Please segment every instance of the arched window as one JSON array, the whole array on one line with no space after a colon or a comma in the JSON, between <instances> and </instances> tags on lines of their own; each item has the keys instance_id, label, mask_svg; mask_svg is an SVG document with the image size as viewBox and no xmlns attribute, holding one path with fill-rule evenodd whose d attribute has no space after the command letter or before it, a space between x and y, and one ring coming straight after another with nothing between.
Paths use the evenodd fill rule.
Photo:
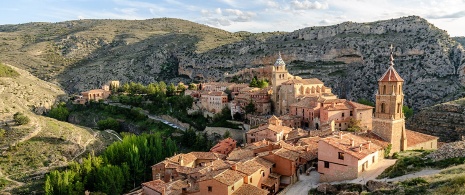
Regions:
<instances>
[{"instance_id":1,"label":"arched window","mask_svg":"<svg viewBox=\"0 0 465 195\"><path fill-rule=\"evenodd\" d=\"M381 113L385 113L385 103L382 103L381 106Z\"/></svg>"}]
</instances>

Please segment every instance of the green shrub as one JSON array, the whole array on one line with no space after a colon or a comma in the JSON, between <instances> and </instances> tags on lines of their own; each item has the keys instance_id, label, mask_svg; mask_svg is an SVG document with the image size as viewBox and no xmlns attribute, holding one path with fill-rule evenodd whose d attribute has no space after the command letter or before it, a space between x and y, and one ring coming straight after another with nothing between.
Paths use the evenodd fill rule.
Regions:
<instances>
[{"instance_id":1,"label":"green shrub","mask_svg":"<svg viewBox=\"0 0 465 195\"><path fill-rule=\"evenodd\" d=\"M17 72L13 69L12 68L1 63L0 64L0 77L15 77L19 76L19 73Z\"/></svg>"},{"instance_id":2,"label":"green shrub","mask_svg":"<svg viewBox=\"0 0 465 195\"><path fill-rule=\"evenodd\" d=\"M1 129L0 127L0 138L3 138L6 132L6 130L5 129Z\"/></svg>"},{"instance_id":3,"label":"green shrub","mask_svg":"<svg viewBox=\"0 0 465 195\"><path fill-rule=\"evenodd\" d=\"M114 130L118 132L120 131L120 123L116 120L110 117L104 120L101 120L97 122L98 128L101 130L110 129Z\"/></svg>"},{"instance_id":4,"label":"green shrub","mask_svg":"<svg viewBox=\"0 0 465 195\"><path fill-rule=\"evenodd\" d=\"M24 125L29 123L30 121L29 117L28 117L22 113L18 112L16 114L15 112L13 119L14 117L14 122L15 120L16 124L20 125Z\"/></svg>"},{"instance_id":5,"label":"green shrub","mask_svg":"<svg viewBox=\"0 0 465 195\"><path fill-rule=\"evenodd\" d=\"M389 143L387 147L384 151L384 157L387 158L389 157L390 152L392 148L392 145L390 144Z\"/></svg>"},{"instance_id":6,"label":"green shrub","mask_svg":"<svg viewBox=\"0 0 465 195\"><path fill-rule=\"evenodd\" d=\"M396 152L394 153L393 154L392 158L394 159L398 159L399 158L399 154Z\"/></svg>"},{"instance_id":7,"label":"green shrub","mask_svg":"<svg viewBox=\"0 0 465 195\"><path fill-rule=\"evenodd\" d=\"M408 186L416 186L425 184L429 184L428 183L424 178L418 177L420 178L415 178L401 182L403 184L401 185Z\"/></svg>"},{"instance_id":8,"label":"green shrub","mask_svg":"<svg viewBox=\"0 0 465 195\"><path fill-rule=\"evenodd\" d=\"M69 115L69 111L64 103L60 103L60 104L55 107L54 107L48 112L48 116L52 118L54 118L61 121L67 121Z\"/></svg>"}]
</instances>

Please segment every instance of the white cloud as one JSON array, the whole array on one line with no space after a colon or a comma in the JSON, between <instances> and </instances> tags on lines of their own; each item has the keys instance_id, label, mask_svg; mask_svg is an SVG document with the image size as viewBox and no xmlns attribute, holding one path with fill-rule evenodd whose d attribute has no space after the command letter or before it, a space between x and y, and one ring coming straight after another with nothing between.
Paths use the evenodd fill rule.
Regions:
<instances>
[{"instance_id":1,"label":"white cloud","mask_svg":"<svg viewBox=\"0 0 465 195\"><path fill-rule=\"evenodd\" d=\"M221 8L216 8L215 11L216 14L222 14L222 12Z\"/></svg>"},{"instance_id":2,"label":"white cloud","mask_svg":"<svg viewBox=\"0 0 465 195\"><path fill-rule=\"evenodd\" d=\"M308 0L300 0L302 1L296 0L292 0L290 4L293 9L298 10L303 10L320 9L328 9L328 3L326 2L321 3L317 1L313 2L312 2Z\"/></svg>"}]
</instances>

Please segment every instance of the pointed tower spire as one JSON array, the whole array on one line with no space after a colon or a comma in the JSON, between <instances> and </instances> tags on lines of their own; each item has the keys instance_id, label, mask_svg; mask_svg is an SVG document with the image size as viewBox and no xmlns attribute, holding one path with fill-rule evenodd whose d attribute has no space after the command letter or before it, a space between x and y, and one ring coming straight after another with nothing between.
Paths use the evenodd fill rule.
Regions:
<instances>
[{"instance_id":1,"label":"pointed tower spire","mask_svg":"<svg viewBox=\"0 0 465 195\"><path fill-rule=\"evenodd\" d=\"M390 46L390 66L393 66L394 65L393 50L394 48L392 44Z\"/></svg>"}]
</instances>

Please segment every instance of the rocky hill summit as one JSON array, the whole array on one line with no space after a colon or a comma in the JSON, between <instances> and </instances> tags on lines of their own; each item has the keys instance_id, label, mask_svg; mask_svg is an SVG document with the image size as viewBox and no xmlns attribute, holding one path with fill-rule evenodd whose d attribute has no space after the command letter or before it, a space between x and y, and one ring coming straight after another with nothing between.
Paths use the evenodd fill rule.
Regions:
<instances>
[{"instance_id":1,"label":"rocky hill summit","mask_svg":"<svg viewBox=\"0 0 465 195\"><path fill-rule=\"evenodd\" d=\"M438 136L440 141L447 142L456 141L465 139L465 97L457 100L440 104L433 106L424 108L414 115L411 119L407 120L406 124L408 128L424 133L436 136Z\"/></svg>"},{"instance_id":2,"label":"rocky hill summit","mask_svg":"<svg viewBox=\"0 0 465 195\"><path fill-rule=\"evenodd\" d=\"M332 26L303 28L292 32L252 33L242 32L232 33L183 20L166 18L136 21L122 20L84 20L55 23L34 23L0 26L0 57L10 64L27 69L35 75L44 79L58 82L69 92L77 92L97 87L108 80L115 79L123 82L132 81L146 83L162 80L168 82L215 81L228 79L227 75L246 68L260 67L272 64L280 50L291 74L305 78L314 77L321 79L341 97L354 100L365 98L373 101L376 90L376 81L388 67L389 53L389 45L393 43L396 68L405 81L406 104L418 108L456 99L463 96L465 56L463 47L446 33L419 17L413 16L367 23L347 22Z\"/></svg>"}]
</instances>

